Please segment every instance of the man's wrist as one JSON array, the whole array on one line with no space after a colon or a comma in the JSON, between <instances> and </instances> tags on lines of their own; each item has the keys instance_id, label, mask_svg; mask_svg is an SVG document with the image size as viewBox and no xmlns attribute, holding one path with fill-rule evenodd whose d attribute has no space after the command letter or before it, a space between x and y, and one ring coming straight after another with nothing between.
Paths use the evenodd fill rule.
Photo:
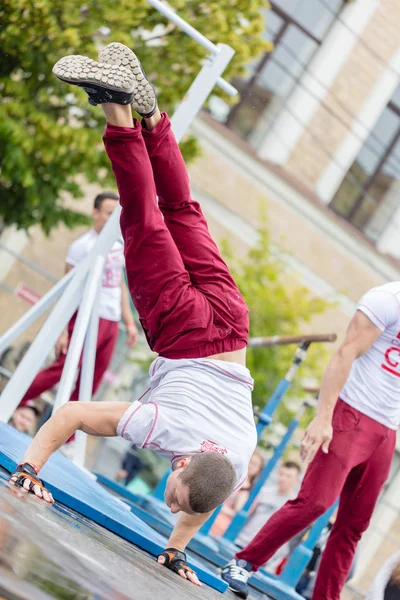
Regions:
<instances>
[{"instance_id":1,"label":"man's wrist","mask_svg":"<svg viewBox=\"0 0 400 600\"><path fill-rule=\"evenodd\" d=\"M128 320L125 320L125 327L129 327L133 326L136 327L136 324L134 320L132 319Z\"/></svg>"}]
</instances>

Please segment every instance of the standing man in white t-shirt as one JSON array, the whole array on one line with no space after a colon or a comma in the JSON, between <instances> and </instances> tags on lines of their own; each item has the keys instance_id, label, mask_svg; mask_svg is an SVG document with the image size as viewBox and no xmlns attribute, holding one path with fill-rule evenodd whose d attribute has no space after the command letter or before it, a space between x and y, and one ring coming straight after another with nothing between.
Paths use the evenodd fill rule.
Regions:
<instances>
[{"instance_id":1,"label":"standing man in white t-shirt","mask_svg":"<svg viewBox=\"0 0 400 600\"><path fill-rule=\"evenodd\" d=\"M340 497L338 514L322 558L312 600L338 600L352 564L357 544L368 525L380 493L389 473L396 442L396 434L400 421L400 282L393 282L374 288L363 296L351 321L344 341L329 363L322 383L316 416L307 429L301 445L301 458L310 463L297 498L288 502L274 514L251 542L223 569L222 577L240 597L246 598L249 592L247 582L252 571L256 571L285 543L317 519Z\"/></svg>"},{"instance_id":2,"label":"standing man in white t-shirt","mask_svg":"<svg viewBox=\"0 0 400 600\"><path fill-rule=\"evenodd\" d=\"M123 277L124 261L123 241L116 241L106 258L100 289L99 310L99 323L95 366L93 380L93 394L95 394L110 363L118 336L119 324L122 316L125 323L127 334L127 343L130 347L136 342L137 332L129 302L128 291ZM93 225L91 229L72 243L68 250L66 259L65 274L86 258L96 241L99 234L118 204L119 199L118 195L112 192L103 192L95 197L93 211ZM60 381L66 357L76 318L76 313L69 323L67 328L60 337L55 347L56 359L50 366L39 372L21 401L20 406L24 406L28 401L39 396L45 391L50 389ZM78 400L79 395L80 375L78 375L77 382L69 400Z\"/></svg>"}]
</instances>

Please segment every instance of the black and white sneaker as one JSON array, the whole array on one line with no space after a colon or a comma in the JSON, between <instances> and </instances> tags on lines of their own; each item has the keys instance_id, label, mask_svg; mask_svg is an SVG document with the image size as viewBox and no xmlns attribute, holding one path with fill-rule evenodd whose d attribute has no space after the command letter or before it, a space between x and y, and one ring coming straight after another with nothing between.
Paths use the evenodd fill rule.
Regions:
<instances>
[{"instance_id":1,"label":"black and white sneaker","mask_svg":"<svg viewBox=\"0 0 400 600\"><path fill-rule=\"evenodd\" d=\"M134 95L135 79L130 69L122 65L112 64L97 62L86 57L78 55L70 55L62 58L54 65L53 72L59 79L67 83L81 87L86 91L89 97L89 103L95 106L99 104L110 103L122 104L123 105L131 104Z\"/></svg>"},{"instance_id":2,"label":"black and white sneaker","mask_svg":"<svg viewBox=\"0 0 400 600\"><path fill-rule=\"evenodd\" d=\"M131 71L134 77L134 85L133 98L131 103L134 109L140 116L148 118L152 116L156 111L157 107L157 102L156 91L148 79L139 60L132 50L126 46L117 42L108 44L100 53L99 58L100 63L104 63L115 66L127 68Z\"/></svg>"},{"instance_id":3,"label":"black and white sneaker","mask_svg":"<svg viewBox=\"0 0 400 600\"><path fill-rule=\"evenodd\" d=\"M246 599L249 594L249 587L247 583L251 575L252 565L244 560L233 559L221 570L221 577L228 585L230 590L236 593L241 598Z\"/></svg>"}]
</instances>

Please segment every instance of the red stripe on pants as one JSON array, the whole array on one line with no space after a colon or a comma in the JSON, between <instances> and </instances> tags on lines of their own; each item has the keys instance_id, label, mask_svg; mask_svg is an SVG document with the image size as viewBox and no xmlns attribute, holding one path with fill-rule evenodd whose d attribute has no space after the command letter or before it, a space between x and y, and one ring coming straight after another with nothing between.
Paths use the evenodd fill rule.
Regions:
<instances>
[{"instance_id":1,"label":"red stripe on pants","mask_svg":"<svg viewBox=\"0 0 400 600\"><path fill-rule=\"evenodd\" d=\"M336 521L332 529L322 558L312 600L340 600L340 595L351 567L358 542L369 524L377 499L388 476L396 442L396 433L338 399L333 418L334 435L327 455L320 450L308 468L297 498L288 502L272 516L247 547L237 554L236 558L249 561L257 571L285 543L312 523L328 509L340 494L340 503Z\"/></svg>"}]
</instances>

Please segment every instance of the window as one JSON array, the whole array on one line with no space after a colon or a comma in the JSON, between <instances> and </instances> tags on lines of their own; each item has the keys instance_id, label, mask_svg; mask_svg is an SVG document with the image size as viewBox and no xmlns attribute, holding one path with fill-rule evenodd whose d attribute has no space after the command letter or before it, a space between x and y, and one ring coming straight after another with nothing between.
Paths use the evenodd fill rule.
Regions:
<instances>
[{"instance_id":1,"label":"window","mask_svg":"<svg viewBox=\"0 0 400 600\"><path fill-rule=\"evenodd\" d=\"M377 241L380 235L387 226L397 207L400 190L400 85L370 134L331 202L330 207L362 231L373 241Z\"/></svg>"},{"instance_id":2,"label":"window","mask_svg":"<svg viewBox=\"0 0 400 600\"><path fill-rule=\"evenodd\" d=\"M266 28L266 38L274 44L273 53L267 53L248 67L247 76L243 78L237 78L232 82L239 91L242 100L229 113L219 117L233 130L255 147L259 145L276 115L294 88L336 17L343 4L343 0L283 0L273 0L271 10L265 10Z\"/></svg>"}]
</instances>

